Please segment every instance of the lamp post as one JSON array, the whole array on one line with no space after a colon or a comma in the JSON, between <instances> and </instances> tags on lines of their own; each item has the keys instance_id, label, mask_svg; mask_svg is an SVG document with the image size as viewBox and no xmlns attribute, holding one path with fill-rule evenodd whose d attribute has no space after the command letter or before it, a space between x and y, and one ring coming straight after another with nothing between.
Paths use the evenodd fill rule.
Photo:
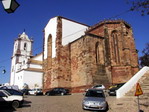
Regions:
<instances>
[{"instance_id":1,"label":"lamp post","mask_svg":"<svg viewBox=\"0 0 149 112\"><path fill-rule=\"evenodd\" d=\"M5 74L6 72L6 71L4 66L0 66L0 68L4 68L2 70L2 74Z\"/></svg>"},{"instance_id":2,"label":"lamp post","mask_svg":"<svg viewBox=\"0 0 149 112\"><path fill-rule=\"evenodd\" d=\"M8 13L13 13L20 5L16 0L0 0L1 1L2 1L3 6L5 11Z\"/></svg>"}]
</instances>

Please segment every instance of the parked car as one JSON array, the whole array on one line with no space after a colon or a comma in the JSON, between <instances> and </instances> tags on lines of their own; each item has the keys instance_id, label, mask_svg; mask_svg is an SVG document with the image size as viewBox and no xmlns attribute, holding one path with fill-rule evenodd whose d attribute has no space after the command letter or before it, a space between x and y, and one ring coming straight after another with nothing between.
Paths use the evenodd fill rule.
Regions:
<instances>
[{"instance_id":1,"label":"parked car","mask_svg":"<svg viewBox=\"0 0 149 112\"><path fill-rule=\"evenodd\" d=\"M12 89L19 90L18 86L17 85L13 85L11 86L0 86L0 89Z\"/></svg>"},{"instance_id":2,"label":"parked car","mask_svg":"<svg viewBox=\"0 0 149 112\"><path fill-rule=\"evenodd\" d=\"M28 91L29 95L43 95L42 89L38 88L34 88L36 89L32 89Z\"/></svg>"},{"instance_id":3,"label":"parked car","mask_svg":"<svg viewBox=\"0 0 149 112\"><path fill-rule=\"evenodd\" d=\"M104 91L105 87L103 84L98 84L100 85L96 85L91 88L98 89L103 89Z\"/></svg>"},{"instance_id":4,"label":"parked car","mask_svg":"<svg viewBox=\"0 0 149 112\"><path fill-rule=\"evenodd\" d=\"M104 91L100 89L88 89L88 91L86 91L85 96L82 103L82 108L85 110L100 111L102 110L105 111L108 109L108 104L105 97Z\"/></svg>"},{"instance_id":5,"label":"parked car","mask_svg":"<svg viewBox=\"0 0 149 112\"><path fill-rule=\"evenodd\" d=\"M68 95L70 91L68 90L70 89L60 88L54 88L51 90L46 92L45 95L49 95L47 96L52 95Z\"/></svg>"},{"instance_id":6,"label":"parked car","mask_svg":"<svg viewBox=\"0 0 149 112\"><path fill-rule=\"evenodd\" d=\"M25 95L29 95L29 93L30 89L22 89L21 92Z\"/></svg>"},{"instance_id":7,"label":"parked car","mask_svg":"<svg viewBox=\"0 0 149 112\"><path fill-rule=\"evenodd\" d=\"M116 96L116 90L117 90L125 84L126 83L118 83L120 84L116 84L110 87L108 93L110 96Z\"/></svg>"},{"instance_id":8,"label":"parked car","mask_svg":"<svg viewBox=\"0 0 149 112\"><path fill-rule=\"evenodd\" d=\"M21 91L13 89L5 88L0 88L0 90L5 90L11 94L12 95L16 95L23 96L23 93Z\"/></svg>"},{"instance_id":9,"label":"parked car","mask_svg":"<svg viewBox=\"0 0 149 112\"><path fill-rule=\"evenodd\" d=\"M24 100L23 96L17 95L12 95L8 92L5 90L0 90L0 106L3 106L8 105L13 107L14 108L18 108L19 107L23 104Z\"/></svg>"}]
</instances>

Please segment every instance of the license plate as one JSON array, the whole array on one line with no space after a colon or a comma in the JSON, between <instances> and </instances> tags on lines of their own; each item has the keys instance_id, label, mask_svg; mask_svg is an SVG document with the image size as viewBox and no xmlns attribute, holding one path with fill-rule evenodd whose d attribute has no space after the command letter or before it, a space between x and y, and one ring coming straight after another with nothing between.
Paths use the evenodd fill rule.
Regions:
<instances>
[{"instance_id":1,"label":"license plate","mask_svg":"<svg viewBox=\"0 0 149 112\"><path fill-rule=\"evenodd\" d=\"M96 105L92 105L89 107L99 107Z\"/></svg>"}]
</instances>

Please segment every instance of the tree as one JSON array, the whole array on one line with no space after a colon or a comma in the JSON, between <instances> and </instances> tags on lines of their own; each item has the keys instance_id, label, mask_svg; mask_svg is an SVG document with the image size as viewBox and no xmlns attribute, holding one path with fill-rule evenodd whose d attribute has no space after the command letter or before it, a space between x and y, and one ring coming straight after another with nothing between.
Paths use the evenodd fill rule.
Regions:
<instances>
[{"instance_id":1,"label":"tree","mask_svg":"<svg viewBox=\"0 0 149 112\"><path fill-rule=\"evenodd\" d=\"M142 16L147 15L149 15L149 0L131 0L133 1L129 0L127 0L125 1L129 4L132 4L131 9L129 10L134 11L140 11Z\"/></svg>"},{"instance_id":2,"label":"tree","mask_svg":"<svg viewBox=\"0 0 149 112\"><path fill-rule=\"evenodd\" d=\"M142 54L144 55L139 58L140 62L140 66L142 67L145 66L149 66L149 42L145 45L147 46L143 49Z\"/></svg>"}]
</instances>

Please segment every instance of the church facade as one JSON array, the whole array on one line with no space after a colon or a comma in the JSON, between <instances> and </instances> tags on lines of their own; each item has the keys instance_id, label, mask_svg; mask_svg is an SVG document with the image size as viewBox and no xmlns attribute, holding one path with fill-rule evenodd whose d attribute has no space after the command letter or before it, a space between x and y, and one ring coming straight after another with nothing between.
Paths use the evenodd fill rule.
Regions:
<instances>
[{"instance_id":1,"label":"church facade","mask_svg":"<svg viewBox=\"0 0 149 112\"><path fill-rule=\"evenodd\" d=\"M131 26L123 20L107 20L100 22L96 25L90 26L68 19L63 17L58 16L50 19L48 23L44 29L44 36L43 59L43 68L44 74L43 83L43 87L45 91L51 88L58 87L62 87L71 88L73 92L80 92L85 90L85 89L97 84L103 84L106 86L117 83L127 82L138 70L138 56Z\"/></svg>"},{"instance_id":2,"label":"church facade","mask_svg":"<svg viewBox=\"0 0 149 112\"><path fill-rule=\"evenodd\" d=\"M36 88L43 88L43 76L42 61L43 57L42 53L39 54L35 56L32 55L32 46L33 40L29 38L27 34L24 31L23 33L19 35L17 39L14 41L14 45L13 54L11 58L11 66L10 81L10 85L16 85L20 88L18 89L29 88L31 89Z\"/></svg>"}]
</instances>

